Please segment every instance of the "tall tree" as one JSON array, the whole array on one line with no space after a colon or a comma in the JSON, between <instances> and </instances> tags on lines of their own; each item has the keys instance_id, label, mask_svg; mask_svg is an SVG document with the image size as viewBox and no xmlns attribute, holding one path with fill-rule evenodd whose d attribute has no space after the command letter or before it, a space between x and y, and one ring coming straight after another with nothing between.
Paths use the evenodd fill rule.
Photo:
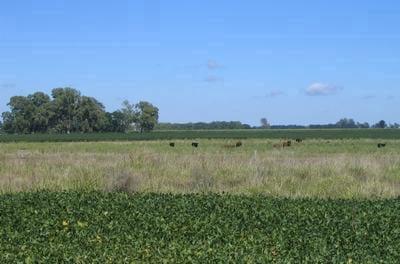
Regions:
<instances>
[{"instance_id":1,"label":"tall tree","mask_svg":"<svg viewBox=\"0 0 400 264\"><path fill-rule=\"evenodd\" d=\"M111 113L106 113L107 120L106 127L106 131L111 132L127 132L125 131L129 128L129 124L126 121L126 119L124 114L122 111L118 110Z\"/></svg>"},{"instance_id":2,"label":"tall tree","mask_svg":"<svg viewBox=\"0 0 400 264\"><path fill-rule=\"evenodd\" d=\"M347 118L343 118L339 120L336 124L337 127L340 128L357 128L357 126L354 120L355 119Z\"/></svg>"},{"instance_id":3,"label":"tall tree","mask_svg":"<svg viewBox=\"0 0 400 264\"><path fill-rule=\"evenodd\" d=\"M270 128L270 125L267 119L268 118L261 118L260 123L261 123L261 127L265 129L268 128Z\"/></svg>"},{"instance_id":4,"label":"tall tree","mask_svg":"<svg viewBox=\"0 0 400 264\"><path fill-rule=\"evenodd\" d=\"M134 130L135 128L135 124L137 121L137 115L136 108L135 104L130 103L127 99L123 102L123 106L121 110L120 110L123 115L123 120L126 132L128 130Z\"/></svg>"},{"instance_id":5,"label":"tall tree","mask_svg":"<svg viewBox=\"0 0 400 264\"><path fill-rule=\"evenodd\" d=\"M158 123L159 113L159 109L150 103L145 101L142 101L135 105L136 111L136 116L137 118L136 123L137 129L141 132L148 132L154 129L155 125Z\"/></svg>"},{"instance_id":6,"label":"tall tree","mask_svg":"<svg viewBox=\"0 0 400 264\"><path fill-rule=\"evenodd\" d=\"M53 120L54 128L57 132L68 133L75 131L79 131L79 125L76 116L81 98L80 92L72 88L67 87L65 88L57 88L52 90L52 95L53 99L52 104L52 108L55 114Z\"/></svg>"},{"instance_id":7,"label":"tall tree","mask_svg":"<svg viewBox=\"0 0 400 264\"><path fill-rule=\"evenodd\" d=\"M28 98L24 96L12 96L8 105L11 111L9 113L5 113L5 119L3 115L6 126L11 132L16 133L31 133L31 123L33 115L34 110L34 106Z\"/></svg>"},{"instance_id":8,"label":"tall tree","mask_svg":"<svg viewBox=\"0 0 400 264\"><path fill-rule=\"evenodd\" d=\"M79 101L78 107L75 114L74 118L74 122L76 122L78 131L83 132L96 132L100 131L105 128L106 122L106 114L104 109L104 105L99 102L94 98L90 97L82 96Z\"/></svg>"},{"instance_id":9,"label":"tall tree","mask_svg":"<svg viewBox=\"0 0 400 264\"><path fill-rule=\"evenodd\" d=\"M33 110L31 122L31 132L47 132L50 127L50 122L54 114L51 108L51 102L50 97L46 94L42 92L37 92L27 97L31 102L33 106Z\"/></svg>"},{"instance_id":10,"label":"tall tree","mask_svg":"<svg viewBox=\"0 0 400 264\"><path fill-rule=\"evenodd\" d=\"M382 129L387 127L387 125L385 121L383 120L381 120L372 127L377 128L382 128Z\"/></svg>"}]
</instances>

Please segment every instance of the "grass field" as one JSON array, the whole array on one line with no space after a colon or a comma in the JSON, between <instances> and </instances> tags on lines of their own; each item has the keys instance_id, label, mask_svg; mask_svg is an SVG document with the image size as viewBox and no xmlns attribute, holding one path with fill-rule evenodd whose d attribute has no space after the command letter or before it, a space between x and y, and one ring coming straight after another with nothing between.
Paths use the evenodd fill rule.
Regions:
<instances>
[{"instance_id":1,"label":"grass field","mask_svg":"<svg viewBox=\"0 0 400 264\"><path fill-rule=\"evenodd\" d=\"M0 195L0 263L226 263L397 263L400 258L400 201L396 199L377 201L356 200L276 199L260 196L142 194L129 195L120 193L76 192L58 193L47 192Z\"/></svg>"},{"instance_id":2,"label":"grass field","mask_svg":"<svg viewBox=\"0 0 400 264\"><path fill-rule=\"evenodd\" d=\"M37 143L0 143L0 191L5 192L26 191L42 189L58 190L117 190L131 192L183 193L204 192L225 192L237 194L260 194L289 197L317 197L346 198L396 197L400 195L400 140L385 140L387 147L378 149L375 144L381 141L373 139L341 140L306 140L302 143L295 143L291 148L277 149L271 146L280 140L270 139L252 139L242 140L243 146L239 148L225 148L226 144L234 144L236 140L211 139L199 139L199 148L193 148L190 141L181 140L175 141L176 147L169 147L168 141L103 142Z\"/></svg>"},{"instance_id":3,"label":"grass field","mask_svg":"<svg viewBox=\"0 0 400 264\"><path fill-rule=\"evenodd\" d=\"M257 129L252 130L205 130L183 131L154 131L150 133L106 133L84 134L46 134L18 135L0 134L0 142L62 142L85 141L129 141L148 140L193 139L269 139L292 138L315 139L360 139L364 138L369 139L400 139L400 129L292 129L283 129L285 130L271 129L263 130Z\"/></svg>"}]
</instances>

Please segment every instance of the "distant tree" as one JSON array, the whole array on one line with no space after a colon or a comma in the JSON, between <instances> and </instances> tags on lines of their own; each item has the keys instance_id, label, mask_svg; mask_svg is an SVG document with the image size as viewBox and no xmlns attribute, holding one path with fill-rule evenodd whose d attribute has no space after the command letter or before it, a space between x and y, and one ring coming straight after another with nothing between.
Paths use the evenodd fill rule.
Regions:
<instances>
[{"instance_id":1,"label":"distant tree","mask_svg":"<svg viewBox=\"0 0 400 264\"><path fill-rule=\"evenodd\" d=\"M370 128L370 126L368 122L361 123L357 122L356 126L359 128Z\"/></svg>"},{"instance_id":2,"label":"distant tree","mask_svg":"<svg viewBox=\"0 0 400 264\"><path fill-rule=\"evenodd\" d=\"M265 128L270 128L270 125L267 119L268 118L261 118L260 122L261 124L261 128L267 129Z\"/></svg>"},{"instance_id":3,"label":"distant tree","mask_svg":"<svg viewBox=\"0 0 400 264\"><path fill-rule=\"evenodd\" d=\"M155 129L160 130L195 130L193 129L200 130L224 129L251 129L251 126L247 124L242 124L241 122L237 121L232 121L228 122L224 121L212 121L214 122L207 123L203 122L193 123L158 123Z\"/></svg>"},{"instance_id":4,"label":"distant tree","mask_svg":"<svg viewBox=\"0 0 400 264\"><path fill-rule=\"evenodd\" d=\"M83 132L98 132L104 129L106 125L107 119L103 104L99 103L95 98L83 96L79 99L79 104L74 117L78 124L77 125L78 131Z\"/></svg>"},{"instance_id":5,"label":"distant tree","mask_svg":"<svg viewBox=\"0 0 400 264\"><path fill-rule=\"evenodd\" d=\"M123 106L120 111L123 115L124 121L123 121L125 125L125 130L134 130L135 128L135 124L137 121L137 115L136 108L135 104L130 103L128 100L124 100L122 106L123 104Z\"/></svg>"},{"instance_id":6,"label":"distant tree","mask_svg":"<svg viewBox=\"0 0 400 264\"><path fill-rule=\"evenodd\" d=\"M50 97L46 94L41 92L37 92L27 97L33 105L33 110L31 122L31 132L47 132L51 124L50 123L54 115L54 113L51 108L51 102Z\"/></svg>"},{"instance_id":7,"label":"distant tree","mask_svg":"<svg viewBox=\"0 0 400 264\"><path fill-rule=\"evenodd\" d=\"M382 129L387 127L387 125L385 121L383 120L381 120L372 127L376 128L380 128Z\"/></svg>"},{"instance_id":8,"label":"distant tree","mask_svg":"<svg viewBox=\"0 0 400 264\"><path fill-rule=\"evenodd\" d=\"M77 118L77 114L80 101L81 97L80 92L72 88L67 87L65 88L57 88L52 90L52 95L53 99L52 104L52 109L55 113L53 121L55 132L67 133L79 131L79 122Z\"/></svg>"},{"instance_id":9,"label":"distant tree","mask_svg":"<svg viewBox=\"0 0 400 264\"><path fill-rule=\"evenodd\" d=\"M396 123L392 124L391 123L390 128L396 129L400 128L400 124Z\"/></svg>"},{"instance_id":10,"label":"distant tree","mask_svg":"<svg viewBox=\"0 0 400 264\"><path fill-rule=\"evenodd\" d=\"M136 113L136 126L140 132L148 132L153 130L155 126L158 122L159 114L159 109L150 103L145 101L142 101L135 105Z\"/></svg>"},{"instance_id":11,"label":"distant tree","mask_svg":"<svg viewBox=\"0 0 400 264\"><path fill-rule=\"evenodd\" d=\"M34 106L28 98L24 96L12 96L8 105L10 108L10 112L3 113L3 119L5 128L7 132L14 133L31 133L31 125L34 112Z\"/></svg>"},{"instance_id":12,"label":"distant tree","mask_svg":"<svg viewBox=\"0 0 400 264\"><path fill-rule=\"evenodd\" d=\"M357 126L354 120L350 118L343 118L339 120L336 124L337 127L340 128L357 128Z\"/></svg>"},{"instance_id":13,"label":"distant tree","mask_svg":"<svg viewBox=\"0 0 400 264\"><path fill-rule=\"evenodd\" d=\"M137 129L142 132L152 130L158 121L158 108L147 102L140 102L134 105L124 100L122 109L111 113L106 113L104 105L92 97L82 96L80 92L70 87L64 88L56 88L52 90L51 97L44 93L39 92L26 96L12 96L8 104L10 111L4 112L1 116L3 120L1 124L2 131L9 133L25 133L48 132L64 133L79 132L85 133L90 132L110 131L117 132L124 132L130 129Z\"/></svg>"},{"instance_id":14,"label":"distant tree","mask_svg":"<svg viewBox=\"0 0 400 264\"><path fill-rule=\"evenodd\" d=\"M111 132L124 132L128 129L130 124L127 122L124 114L122 111L118 110L111 113L107 113L106 115L107 119L106 131Z\"/></svg>"}]
</instances>

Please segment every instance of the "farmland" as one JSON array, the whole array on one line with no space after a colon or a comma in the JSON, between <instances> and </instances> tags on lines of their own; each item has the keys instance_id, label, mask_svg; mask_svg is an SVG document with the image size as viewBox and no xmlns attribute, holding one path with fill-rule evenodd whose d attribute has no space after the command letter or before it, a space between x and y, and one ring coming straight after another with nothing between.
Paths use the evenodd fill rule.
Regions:
<instances>
[{"instance_id":1,"label":"farmland","mask_svg":"<svg viewBox=\"0 0 400 264\"><path fill-rule=\"evenodd\" d=\"M226 144L234 144L236 140L214 139L198 140L199 148L193 148L188 140L177 140L174 147L170 147L167 141L97 142L28 143L24 142L0 144L0 191L5 192L25 191L47 189L56 191L65 190L118 190L132 192L182 193L215 192L226 192L236 194L260 194L289 197L349 198L394 197L400 195L400 140L386 140L387 147L377 149L376 144L380 140L368 139L346 140L329 140L315 139L293 144L290 148L276 149L271 146L280 140L270 139L252 139L242 140L243 146L236 148L225 148Z\"/></svg>"},{"instance_id":2,"label":"farmland","mask_svg":"<svg viewBox=\"0 0 400 264\"><path fill-rule=\"evenodd\" d=\"M251 130L200 130L178 131L154 131L150 133L99 133L87 134L83 133L63 134L22 134L18 135L6 134L0 134L0 142L68 142L81 141L85 142L90 141L131 141L154 140L204 139L269 139L292 138L319 139L400 139L400 129L285 129L281 130L277 129L253 129Z\"/></svg>"},{"instance_id":3,"label":"farmland","mask_svg":"<svg viewBox=\"0 0 400 264\"><path fill-rule=\"evenodd\" d=\"M293 142L289 148L273 148L274 144L281 142L279 135L266 138L250 137L202 137L167 140L102 140L77 138L70 140L57 140L74 135L54 136L35 135L0 143L0 263L22 262L31 263L68 262L85 263L158 262L239 262L258 263L262 262L355 263L397 262L400 250L400 227L397 220L400 210L400 143L394 130L371 130L377 137L333 130L318 137L311 131L291 131L293 138L304 138L303 142ZM200 144L196 149L190 145L194 140ZM377 149L377 143L385 143L386 147ZM239 147L233 147L239 139L243 144ZM168 145L173 140L174 147Z\"/></svg>"},{"instance_id":4,"label":"farmland","mask_svg":"<svg viewBox=\"0 0 400 264\"><path fill-rule=\"evenodd\" d=\"M86 192L38 192L0 195L0 262L5 263L58 263L62 262L83 263L135 263L139 262L164 263L180 263L184 262L197 263L213 262L228 263L354 263L396 263L400 257L400 223L398 219L400 204L398 199L380 200L335 200L270 198L263 196L239 196L208 194L199 195L145 194L137 194Z\"/></svg>"}]
</instances>

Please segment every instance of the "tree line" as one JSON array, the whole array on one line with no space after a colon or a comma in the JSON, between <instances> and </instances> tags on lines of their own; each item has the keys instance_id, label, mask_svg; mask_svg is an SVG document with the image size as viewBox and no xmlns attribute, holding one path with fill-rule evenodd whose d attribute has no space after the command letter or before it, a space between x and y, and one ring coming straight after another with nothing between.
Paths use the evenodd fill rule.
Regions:
<instances>
[{"instance_id":1,"label":"tree line","mask_svg":"<svg viewBox=\"0 0 400 264\"><path fill-rule=\"evenodd\" d=\"M156 125L155 130L202 130L225 129L326 129L349 128L353 129L360 128L400 128L400 124L396 123L392 124L388 124L383 120L371 125L367 122L357 122L351 118L343 118L335 123L327 124L296 125L271 125L266 118L261 118L259 126L253 126L236 121L215 121L207 123L206 122L188 123L160 123Z\"/></svg>"},{"instance_id":2,"label":"tree line","mask_svg":"<svg viewBox=\"0 0 400 264\"><path fill-rule=\"evenodd\" d=\"M250 129L251 127L250 125L246 124L242 124L241 122L237 121L215 121L208 123L204 122L188 123L161 123L157 124L155 129L160 130L203 130L234 129Z\"/></svg>"},{"instance_id":3,"label":"tree line","mask_svg":"<svg viewBox=\"0 0 400 264\"><path fill-rule=\"evenodd\" d=\"M3 121L0 125L3 131L9 133L79 133L102 132L123 132L132 131L147 132L153 130L158 121L159 113L159 109L149 102L143 101L133 104L128 101L124 101L121 109L113 112L106 112L104 105L93 97L83 96L78 90L67 87L65 88L56 88L51 91L51 95L41 92L36 92L27 96L12 96L8 104L10 111L2 113L2 117Z\"/></svg>"}]
</instances>

